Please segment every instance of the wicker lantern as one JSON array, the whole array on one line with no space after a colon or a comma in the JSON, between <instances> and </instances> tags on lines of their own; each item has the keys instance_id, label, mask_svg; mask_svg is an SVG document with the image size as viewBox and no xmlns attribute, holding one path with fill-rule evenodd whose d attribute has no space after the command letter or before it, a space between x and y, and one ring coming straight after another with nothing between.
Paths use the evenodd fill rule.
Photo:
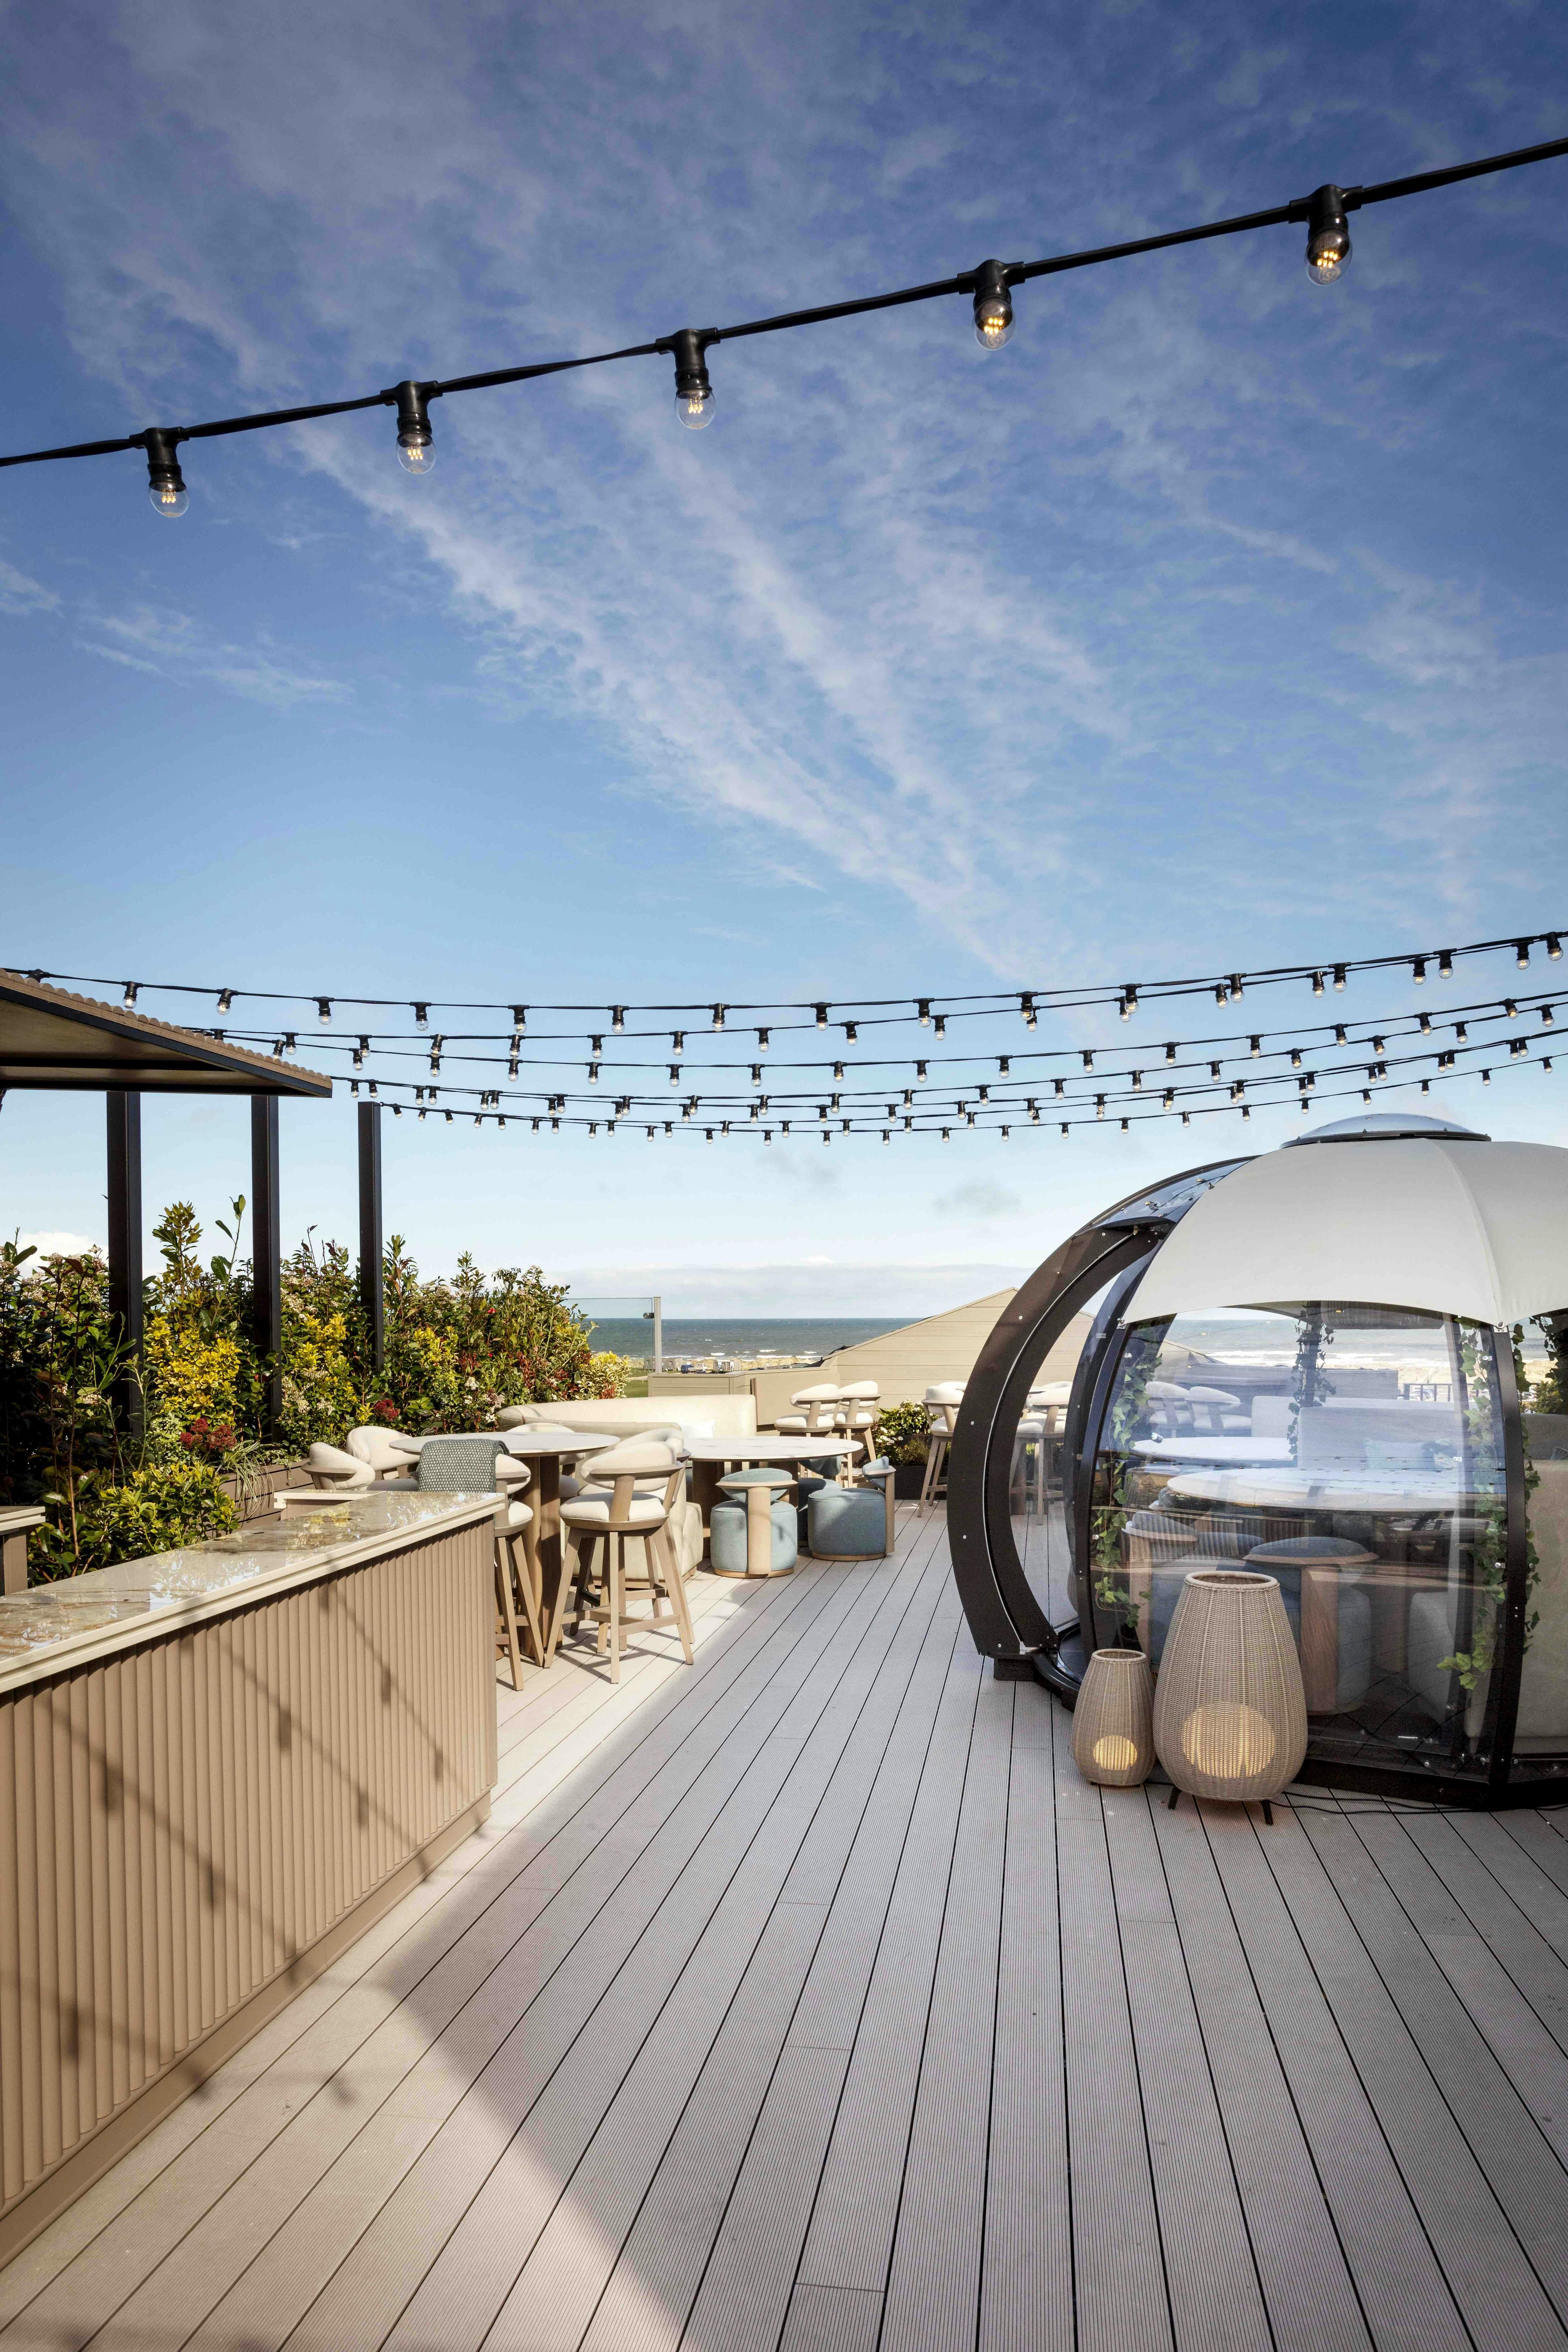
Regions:
<instances>
[{"instance_id":1,"label":"wicker lantern","mask_svg":"<svg viewBox=\"0 0 1568 2352\"><path fill-rule=\"evenodd\" d=\"M1271 1800L1296 1776L1305 1756L1308 1730L1301 1671L1278 1580L1249 1571L1215 1569L1194 1572L1184 1582L1165 1643L1153 1709L1153 1738L1158 1757L1177 1792L1237 1801Z\"/></svg>"},{"instance_id":2,"label":"wicker lantern","mask_svg":"<svg viewBox=\"0 0 1568 2352\"><path fill-rule=\"evenodd\" d=\"M1097 1650L1091 1658L1075 1706L1073 1756L1083 1779L1099 1785L1121 1788L1140 1785L1146 1780L1154 1760L1152 1682L1148 1659L1142 1652L1121 1648Z\"/></svg>"}]
</instances>

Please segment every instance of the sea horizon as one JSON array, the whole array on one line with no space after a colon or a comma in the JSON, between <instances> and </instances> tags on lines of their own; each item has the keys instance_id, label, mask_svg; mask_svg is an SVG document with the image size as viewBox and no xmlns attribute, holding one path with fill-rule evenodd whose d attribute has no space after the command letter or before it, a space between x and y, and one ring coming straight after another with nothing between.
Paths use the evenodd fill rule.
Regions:
<instances>
[{"instance_id":1,"label":"sea horizon","mask_svg":"<svg viewBox=\"0 0 1568 2352\"><path fill-rule=\"evenodd\" d=\"M915 1318L891 1315L881 1317L665 1317L662 1325L662 1349L666 1361L715 1356L751 1358L771 1353L784 1358L812 1353L826 1355L837 1349L875 1339ZM646 1319L610 1316L592 1319L595 1348L637 1358L652 1356L652 1323Z\"/></svg>"}]
</instances>

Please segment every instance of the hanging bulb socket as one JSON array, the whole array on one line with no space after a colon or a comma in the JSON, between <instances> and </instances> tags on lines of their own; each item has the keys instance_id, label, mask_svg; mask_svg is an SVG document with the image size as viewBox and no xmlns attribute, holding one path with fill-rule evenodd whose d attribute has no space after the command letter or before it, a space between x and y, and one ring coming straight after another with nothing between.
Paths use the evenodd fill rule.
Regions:
<instances>
[{"instance_id":1,"label":"hanging bulb socket","mask_svg":"<svg viewBox=\"0 0 1568 2352\"><path fill-rule=\"evenodd\" d=\"M150 428L139 438L147 457L149 481L148 497L154 512L166 519L178 519L188 510L189 498L177 458L178 443L185 436L175 429Z\"/></svg>"},{"instance_id":2,"label":"hanging bulb socket","mask_svg":"<svg viewBox=\"0 0 1568 2352\"><path fill-rule=\"evenodd\" d=\"M690 430L703 429L710 421L713 412L714 397L705 362L706 348L720 339L715 331L684 329L659 342L656 348L673 356L675 362L675 401L679 421Z\"/></svg>"},{"instance_id":3,"label":"hanging bulb socket","mask_svg":"<svg viewBox=\"0 0 1568 2352\"><path fill-rule=\"evenodd\" d=\"M437 459L426 404L434 387L406 380L381 396L389 404L395 404L398 427L396 440L398 462L404 470L413 475L426 475L432 471Z\"/></svg>"},{"instance_id":4,"label":"hanging bulb socket","mask_svg":"<svg viewBox=\"0 0 1568 2352\"><path fill-rule=\"evenodd\" d=\"M973 278L973 319L976 342L985 351L998 350L1012 337L1014 314L1006 268L994 258L982 262Z\"/></svg>"},{"instance_id":5,"label":"hanging bulb socket","mask_svg":"<svg viewBox=\"0 0 1568 2352\"><path fill-rule=\"evenodd\" d=\"M1345 192L1333 184L1324 184L1305 201L1305 215L1309 228L1305 262L1309 276L1317 284L1327 285L1338 282L1352 258L1352 245L1347 220L1347 199Z\"/></svg>"}]
</instances>

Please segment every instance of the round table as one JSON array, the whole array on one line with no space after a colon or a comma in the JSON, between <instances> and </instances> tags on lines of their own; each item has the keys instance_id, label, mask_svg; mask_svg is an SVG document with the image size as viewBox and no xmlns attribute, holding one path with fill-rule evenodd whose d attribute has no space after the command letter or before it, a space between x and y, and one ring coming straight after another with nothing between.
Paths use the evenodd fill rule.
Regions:
<instances>
[{"instance_id":1,"label":"round table","mask_svg":"<svg viewBox=\"0 0 1568 2352\"><path fill-rule=\"evenodd\" d=\"M1165 1492L1185 1498L1199 1498L1279 1512L1331 1511L1378 1516L1431 1515L1459 1510L1466 1493L1454 1472L1414 1470L1398 1474L1396 1482L1378 1481L1365 1472L1352 1472L1342 1477L1317 1476L1283 1464L1278 1469L1262 1465L1251 1469L1189 1470L1170 1480Z\"/></svg>"},{"instance_id":2,"label":"round table","mask_svg":"<svg viewBox=\"0 0 1568 2352\"><path fill-rule=\"evenodd\" d=\"M1238 1434L1206 1434L1199 1433L1171 1438L1135 1440L1133 1450L1148 1463L1168 1460L1183 1463L1213 1463L1216 1465L1254 1465L1275 1464L1289 1469L1293 1463L1288 1442L1284 1437L1272 1438Z\"/></svg>"},{"instance_id":3,"label":"round table","mask_svg":"<svg viewBox=\"0 0 1568 2352\"><path fill-rule=\"evenodd\" d=\"M707 1535L721 1471L728 1467L767 1466L782 1463L796 1465L804 1461L852 1460L865 1450L859 1439L827 1436L810 1436L801 1433L762 1432L738 1436L690 1441L684 1449L692 1465L692 1489Z\"/></svg>"}]
</instances>

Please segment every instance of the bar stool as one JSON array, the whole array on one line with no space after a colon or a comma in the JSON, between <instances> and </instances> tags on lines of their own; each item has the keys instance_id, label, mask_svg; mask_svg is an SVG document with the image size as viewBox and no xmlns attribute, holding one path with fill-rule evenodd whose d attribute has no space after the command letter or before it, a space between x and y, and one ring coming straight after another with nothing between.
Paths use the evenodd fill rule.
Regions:
<instances>
[{"instance_id":1,"label":"bar stool","mask_svg":"<svg viewBox=\"0 0 1568 2352\"><path fill-rule=\"evenodd\" d=\"M844 1435L861 1438L868 1459L873 1451L872 1435L879 1417L879 1386L874 1380L846 1383L840 1390L841 1403L836 1418L837 1430Z\"/></svg>"},{"instance_id":2,"label":"bar stool","mask_svg":"<svg viewBox=\"0 0 1568 2352\"><path fill-rule=\"evenodd\" d=\"M534 1518L531 1507L519 1500L505 1500L495 1517L495 1569L497 1599L514 1690L521 1687L516 1601L521 1597L536 1662L546 1664L538 1600L528 1559L525 1531Z\"/></svg>"},{"instance_id":3,"label":"bar stool","mask_svg":"<svg viewBox=\"0 0 1568 2352\"><path fill-rule=\"evenodd\" d=\"M774 1428L782 1433L798 1433L805 1435L826 1436L834 1433L842 1391L837 1383L820 1383L804 1388L791 1396L791 1406L799 1410L775 1416Z\"/></svg>"},{"instance_id":4,"label":"bar stool","mask_svg":"<svg viewBox=\"0 0 1568 2352\"><path fill-rule=\"evenodd\" d=\"M625 1549L628 1538L643 1542L649 1590L662 1592L671 1604L687 1664L694 1656L687 1595L667 1522L685 1479L685 1466L666 1445L630 1442L601 1453L594 1463L594 1483L559 1507L565 1550L562 1591L576 1590L575 1632L586 1616L598 1624L597 1654L609 1656L612 1681L619 1682L623 1633L641 1621L627 1616ZM586 1598L592 1548L602 1537L606 1555L596 1601ZM556 1610L547 1645L552 1657L558 1643L564 1606ZM656 1478L660 1482L657 1493L645 1490Z\"/></svg>"},{"instance_id":5,"label":"bar stool","mask_svg":"<svg viewBox=\"0 0 1568 2352\"><path fill-rule=\"evenodd\" d=\"M928 1413L928 1445L926 1465L917 1514L921 1517L937 1499L945 1499L948 1458L963 1391L963 1382L936 1384L925 1391L924 1401Z\"/></svg>"}]
</instances>

